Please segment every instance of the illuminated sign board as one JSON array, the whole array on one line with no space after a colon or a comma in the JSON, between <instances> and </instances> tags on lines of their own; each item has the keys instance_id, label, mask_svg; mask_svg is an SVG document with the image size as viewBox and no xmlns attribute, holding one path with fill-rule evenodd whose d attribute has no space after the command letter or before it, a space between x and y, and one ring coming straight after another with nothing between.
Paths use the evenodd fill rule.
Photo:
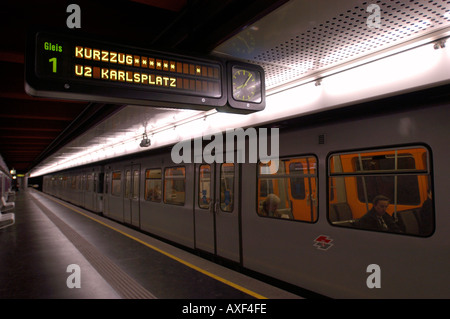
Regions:
<instances>
[{"instance_id":1,"label":"illuminated sign board","mask_svg":"<svg viewBox=\"0 0 450 319\"><path fill-rule=\"evenodd\" d=\"M115 45L71 35L48 32L35 32L29 37L27 49L25 87L27 93L34 96L117 103L185 108L206 110L224 106L227 102L226 66L220 60L200 58L137 48Z\"/></svg>"}]
</instances>

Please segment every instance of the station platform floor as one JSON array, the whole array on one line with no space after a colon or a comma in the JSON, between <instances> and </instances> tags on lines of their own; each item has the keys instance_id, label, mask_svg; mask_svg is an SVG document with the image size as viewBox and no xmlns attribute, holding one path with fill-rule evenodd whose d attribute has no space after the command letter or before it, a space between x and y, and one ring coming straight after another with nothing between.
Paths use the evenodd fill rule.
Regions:
<instances>
[{"instance_id":1,"label":"station platform floor","mask_svg":"<svg viewBox=\"0 0 450 319\"><path fill-rule=\"evenodd\" d=\"M0 230L0 299L244 299L248 300L263 299L301 299L301 297L215 263L118 223L30 188L24 191L17 192L15 202L15 224Z\"/></svg>"}]
</instances>

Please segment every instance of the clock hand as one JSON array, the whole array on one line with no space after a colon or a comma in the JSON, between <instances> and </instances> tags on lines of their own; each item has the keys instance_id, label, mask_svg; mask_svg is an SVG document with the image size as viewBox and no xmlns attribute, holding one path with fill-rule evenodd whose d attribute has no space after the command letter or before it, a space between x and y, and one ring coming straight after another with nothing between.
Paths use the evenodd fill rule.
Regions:
<instances>
[{"instance_id":1,"label":"clock hand","mask_svg":"<svg viewBox=\"0 0 450 319\"><path fill-rule=\"evenodd\" d=\"M249 81L252 77L252 73L250 73L250 75L246 81L243 85L244 88L248 83Z\"/></svg>"},{"instance_id":2,"label":"clock hand","mask_svg":"<svg viewBox=\"0 0 450 319\"><path fill-rule=\"evenodd\" d=\"M251 72L250 75L245 82L246 83L244 83L241 85L237 87L236 88L236 89L240 89L247 86L248 83L251 78L252 78L253 74Z\"/></svg>"}]
</instances>

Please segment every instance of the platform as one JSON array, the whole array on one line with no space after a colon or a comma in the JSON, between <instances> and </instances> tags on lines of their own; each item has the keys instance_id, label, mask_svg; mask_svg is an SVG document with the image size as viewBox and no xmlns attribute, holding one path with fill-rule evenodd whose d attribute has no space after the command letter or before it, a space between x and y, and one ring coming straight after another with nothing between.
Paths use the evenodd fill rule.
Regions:
<instances>
[{"instance_id":1,"label":"platform","mask_svg":"<svg viewBox=\"0 0 450 319\"><path fill-rule=\"evenodd\" d=\"M296 299L300 297L220 265L113 221L32 189L17 194L15 211L16 224L0 230L0 299L249 299Z\"/></svg>"}]
</instances>

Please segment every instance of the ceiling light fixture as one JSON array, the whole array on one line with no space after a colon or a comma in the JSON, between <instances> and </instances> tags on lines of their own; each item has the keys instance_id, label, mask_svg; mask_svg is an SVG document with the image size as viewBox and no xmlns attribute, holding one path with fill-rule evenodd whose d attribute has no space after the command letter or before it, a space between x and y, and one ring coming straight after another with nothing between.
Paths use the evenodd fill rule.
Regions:
<instances>
[{"instance_id":1,"label":"ceiling light fixture","mask_svg":"<svg viewBox=\"0 0 450 319\"><path fill-rule=\"evenodd\" d=\"M151 141L148 137L145 131L143 134L143 138L140 143L140 147L149 147L151 145Z\"/></svg>"}]
</instances>

